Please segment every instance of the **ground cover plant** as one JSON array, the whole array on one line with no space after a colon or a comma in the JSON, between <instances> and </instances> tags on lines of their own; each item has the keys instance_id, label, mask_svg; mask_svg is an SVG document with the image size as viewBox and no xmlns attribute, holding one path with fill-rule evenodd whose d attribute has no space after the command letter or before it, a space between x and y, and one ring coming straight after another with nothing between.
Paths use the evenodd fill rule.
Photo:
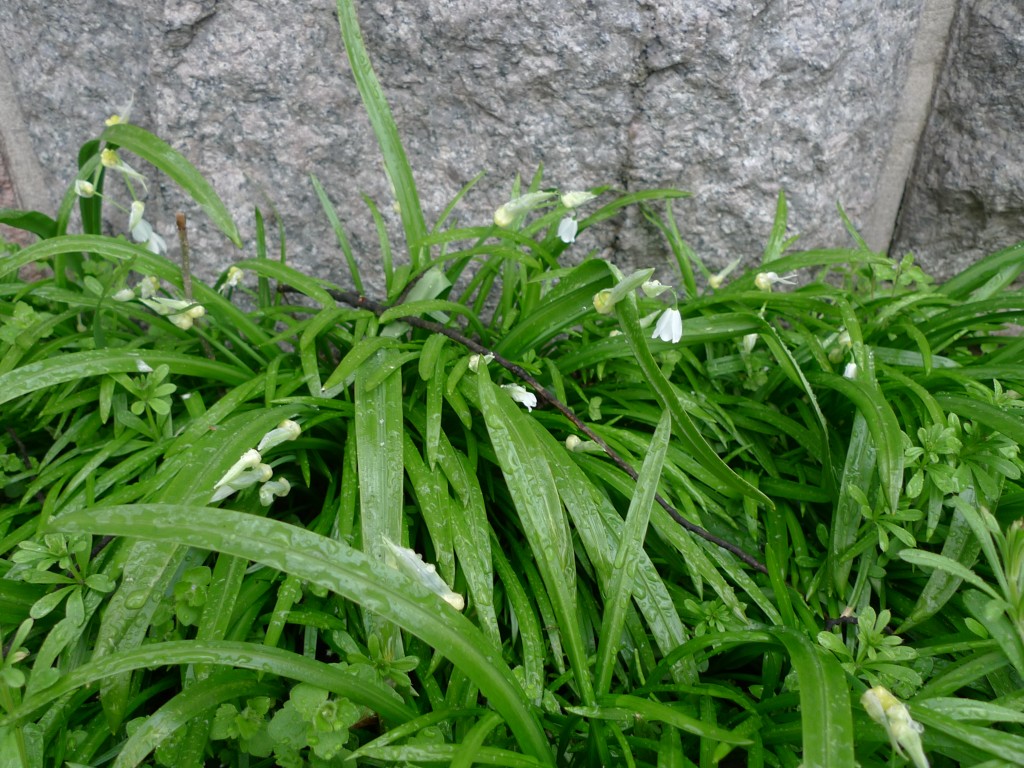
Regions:
<instances>
[{"instance_id":1,"label":"ground cover plant","mask_svg":"<svg viewBox=\"0 0 1024 768\"><path fill-rule=\"evenodd\" d=\"M712 275L686 244L671 205L683 192L548 189L540 177L515 185L490 222L455 227L447 212L428 227L394 123L363 48L351 0L339 1L340 31L393 185L404 231L393 243L376 208L387 296L369 297L328 193L313 179L351 278L346 287L302 274L271 250L259 211L255 253L234 263L212 287L190 277L186 223L177 249L151 230L141 198L148 175L162 172L189 194L208 222L239 244L233 219L196 169L160 139L118 118L80 152L80 169L57 215L5 210L2 220L38 234L38 243L0 256L0 765L467 765L847 766L1024 765L1024 502L1021 473L1024 294L1013 285L1024 268L1024 244L993 255L939 286L908 258L873 253L850 227L852 247L798 252L788 237L784 196L763 254ZM605 222L636 205L676 256L672 269L622 273L611 260L574 252L576 234ZM101 235L102 204L123 207L131 238ZM34 263L51 275L28 282L18 271ZM76 207L83 233L67 233Z\"/></svg>"}]
</instances>

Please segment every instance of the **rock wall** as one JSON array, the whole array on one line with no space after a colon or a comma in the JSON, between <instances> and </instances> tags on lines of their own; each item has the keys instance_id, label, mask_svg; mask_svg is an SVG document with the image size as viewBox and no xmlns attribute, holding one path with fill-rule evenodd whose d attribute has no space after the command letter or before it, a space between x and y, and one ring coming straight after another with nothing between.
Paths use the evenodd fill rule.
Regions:
<instances>
[{"instance_id":1,"label":"rock wall","mask_svg":"<svg viewBox=\"0 0 1024 768\"><path fill-rule=\"evenodd\" d=\"M1024 32L1019 4L964 0L949 35L955 0L516 0L356 0L367 47L398 123L431 223L459 188L482 170L488 173L457 210L461 223L486 223L518 174L528 178L543 163L546 183L569 189L609 183L626 190L672 185L694 194L674 207L689 244L714 267L741 255L754 262L764 248L779 188L785 189L802 248L850 243L834 208L838 201L877 249L888 249L893 235L893 204L907 186L895 248L912 248L929 268L951 273L962 261L1021 239L1022 114L1020 55ZM381 163L344 55L332 0L271 3L254 0L157 1L81 0L59 3L6 0L0 28L10 96L0 87L4 148L23 140L33 157L20 157L13 191L52 207L74 172L77 147L102 130L103 120L133 98L132 120L173 144L204 172L233 211L248 245L239 253L192 211L193 258L208 278L252 252L253 206L277 215L287 234L289 261L320 276L343 280L342 259L308 178L318 175L350 232L364 269L373 275L379 247L362 192L375 199L396 233L398 229ZM622 264L664 262L664 250L650 226L625 217L600 225L580 239L577 250L612 248ZM173 243L173 211L190 209L167 185L154 184L147 207L156 227ZM941 86L933 102L934 80L911 77L931 62ZM925 19L935 38L921 43ZM125 229L115 215L111 232Z\"/></svg>"}]
</instances>

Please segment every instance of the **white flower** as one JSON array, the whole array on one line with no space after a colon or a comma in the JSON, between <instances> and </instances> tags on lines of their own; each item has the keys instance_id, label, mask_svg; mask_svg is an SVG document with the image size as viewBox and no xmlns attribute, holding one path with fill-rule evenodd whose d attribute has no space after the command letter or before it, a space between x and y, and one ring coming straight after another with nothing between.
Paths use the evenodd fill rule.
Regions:
<instances>
[{"instance_id":1,"label":"white flower","mask_svg":"<svg viewBox=\"0 0 1024 768\"><path fill-rule=\"evenodd\" d=\"M220 293L225 294L228 290L236 288L239 284L244 275L244 271L236 266L232 266L228 269L226 278L223 284L218 289Z\"/></svg>"},{"instance_id":2,"label":"white flower","mask_svg":"<svg viewBox=\"0 0 1024 768\"><path fill-rule=\"evenodd\" d=\"M752 351L757 343L758 337L757 333L746 334L742 339L742 346L744 354L749 355Z\"/></svg>"},{"instance_id":3,"label":"white flower","mask_svg":"<svg viewBox=\"0 0 1024 768\"><path fill-rule=\"evenodd\" d=\"M575 242L577 231L578 233L578 222L574 216L566 216L560 221L557 233L560 240L567 244L571 244Z\"/></svg>"},{"instance_id":4,"label":"white flower","mask_svg":"<svg viewBox=\"0 0 1024 768\"><path fill-rule=\"evenodd\" d=\"M240 458L221 478L214 486L214 493L210 501L213 502L221 500L238 491L258 483L270 481L274 473L269 465L262 463L262 457L258 451L250 449L244 453Z\"/></svg>"},{"instance_id":5,"label":"white flower","mask_svg":"<svg viewBox=\"0 0 1024 768\"><path fill-rule=\"evenodd\" d=\"M205 309L202 305L187 301L160 297L140 298L141 302L158 314L165 316L175 325L182 330L188 330L193 326L194 320L205 315Z\"/></svg>"},{"instance_id":6,"label":"white flower","mask_svg":"<svg viewBox=\"0 0 1024 768\"><path fill-rule=\"evenodd\" d=\"M298 438L301 433L301 428L299 424L289 419L285 419L277 427L267 432L260 441L256 450L261 453L287 441L292 441Z\"/></svg>"},{"instance_id":7,"label":"white flower","mask_svg":"<svg viewBox=\"0 0 1024 768\"><path fill-rule=\"evenodd\" d=\"M137 370L141 373L149 373L153 371L153 368L150 366L143 360L140 358L136 360L136 366Z\"/></svg>"},{"instance_id":8,"label":"white flower","mask_svg":"<svg viewBox=\"0 0 1024 768\"><path fill-rule=\"evenodd\" d=\"M604 289L593 296L593 304L596 311L600 314L610 314L614 311L615 301L614 295L611 289Z\"/></svg>"},{"instance_id":9,"label":"white flower","mask_svg":"<svg viewBox=\"0 0 1024 768\"><path fill-rule=\"evenodd\" d=\"M721 287L728 275L741 263L743 257L741 257L734 260L722 270L716 274L709 277L708 279L708 283L711 288L716 290Z\"/></svg>"},{"instance_id":10,"label":"white flower","mask_svg":"<svg viewBox=\"0 0 1024 768\"><path fill-rule=\"evenodd\" d=\"M165 239L153 230L152 226L145 219L141 218L142 204L137 201L132 204L132 212L130 222L132 239L138 243L144 243L148 251L161 255L166 254L167 250ZM136 220L136 205L140 206L138 216ZM132 221L136 221L133 227L131 225Z\"/></svg>"},{"instance_id":11,"label":"white flower","mask_svg":"<svg viewBox=\"0 0 1024 768\"><path fill-rule=\"evenodd\" d=\"M870 717L885 728L894 749L903 757L909 756L916 768L929 768L929 762L923 751L920 735L924 730L922 726L911 718L908 708L887 689L881 686L877 686L870 689L862 695L861 702Z\"/></svg>"},{"instance_id":12,"label":"white flower","mask_svg":"<svg viewBox=\"0 0 1024 768\"><path fill-rule=\"evenodd\" d=\"M421 555L411 549L397 545L384 535L382 539L386 547L385 561L388 566L405 574L439 596L456 610L461 611L465 608L465 600L463 596L452 591L437 573L435 565L425 563Z\"/></svg>"},{"instance_id":13,"label":"white flower","mask_svg":"<svg viewBox=\"0 0 1024 768\"><path fill-rule=\"evenodd\" d=\"M138 286L141 298L146 299L153 297L160 289L160 279L151 275L143 278L140 282Z\"/></svg>"},{"instance_id":14,"label":"white flower","mask_svg":"<svg viewBox=\"0 0 1024 768\"><path fill-rule=\"evenodd\" d=\"M75 183L75 191L78 196L84 198L92 198L95 194L95 186L90 182L83 179L78 179Z\"/></svg>"},{"instance_id":15,"label":"white flower","mask_svg":"<svg viewBox=\"0 0 1024 768\"><path fill-rule=\"evenodd\" d=\"M486 354L484 355L474 354L470 356L468 366L471 371L475 373L478 372L481 361L485 367L494 359L494 354Z\"/></svg>"},{"instance_id":16,"label":"white flower","mask_svg":"<svg viewBox=\"0 0 1024 768\"><path fill-rule=\"evenodd\" d=\"M846 364L844 369L843 376L844 378L853 380L857 377L858 369L858 365L854 362L850 362Z\"/></svg>"},{"instance_id":17,"label":"white flower","mask_svg":"<svg viewBox=\"0 0 1024 768\"><path fill-rule=\"evenodd\" d=\"M506 384L501 387L507 391L514 401L523 405L530 411L537 406L537 398L535 394L527 390L519 384Z\"/></svg>"},{"instance_id":18,"label":"white flower","mask_svg":"<svg viewBox=\"0 0 1024 768\"><path fill-rule=\"evenodd\" d=\"M498 227L506 228L512 225L519 217L532 210L541 206L555 194L552 192L532 192L521 196L502 205L495 211L494 222Z\"/></svg>"},{"instance_id":19,"label":"white flower","mask_svg":"<svg viewBox=\"0 0 1024 768\"><path fill-rule=\"evenodd\" d=\"M577 435L571 434L566 438L565 443L565 447L571 452L576 450L579 445L583 442Z\"/></svg>"},{"instance_id":20,"label":"white flower","mask_svg":"<svg viewBox=\"0 0 1024 768\"><path fill-rule=\"evenodd\" d=\"M118 124L128 123L134 99L134 94L129 100L127 104L122 108L118 114L113 114L105 120L105 125L109 127Z\"/></svg>"},{"instance_id":21,"label":"white flower","mask_svg":"<svg viewBox=\"0 0 1024 768\"><path fill-rule=\"evenodd\" d=\"M641 286L642 292L649 298L653 298L658 296L668 290L671 290L671 286L663 285L659 280L650 280L645 282Z\"/></svg>"},{"instance_id":22,"label":"white flower","mask_svg":"<svg viewBox=\"0 0 1024 768\"><path fill-rule=\"evenodd\" d=\"M124 302L133 300L135 297L135 291L126 287L113 294L112 297L115 301Z\"/></svg>"},{"instance_id":23,"label":"white flower","mask_svg":"<svg viewBox=\"0 0 1024 768\"><path fill-rule=\"evenodd\" d=\"M755 286L760 290L766 292L770 292L775 284L794 285L796 273L791 273L785 276L780 276L774 272L760 272L755 278Z\"/></svg>"},{"instance_id":24,"label":"white flower","mask_svg":"<svg viewBox=\"0 0 1024 768\"><path fill-rule=\"evenodd\" d=\"M673 343L678 343L682 337L682 321L680 312L675 308L669 308L664 311L658 319L651 338Z\"/></svg>"},{"instance_id":25,"label":"white flower","mask_svg":"<svg viewBox=\"0 0 1024 768\"><path fill-rule=\"evenodd\" d=\"M597 198L597 195L587 191L570 191L563 193L560 197L560 202L565 208L574 209L579 207Z\"/></svg>"},{"instance_id":26,"label":"white flower","mask_svg":"<svg viewBox=\"0 0 1024 768\"><path fill-rule=\"evenodd\" d=\"M103 166L109 169L117 171L129 179L135 179L142 183L144 189L146 188L145 177L121 159L115 150L108 148L101 151L101 162Z\"/></svg>"},{"instance_id":27,"label":"white flower","mask_svg":"<svg viewBox=\"0 0 1024 768\"><path fill-rule=\"evenodd\" d=\"M134 231L143 220L143 214L145 209L145 205L142 201L136 200L131 203L128 228L134 235ZM144 242L148 237L137 237L135 242Z\"/></svg>"},{"instance_id":28,"label":"white flower","mask_svg":"<svg viewBox=\"0 0 1024 768\"><path fill-rule=\"evenodd\" d=\"M267 507L271 505L275 497L283 497L287 495L290 490L290 485L287 479L282 477L277 479L266 482L261 485L259 492L259 497L261 505Z\"/></svg>"}]
</instances>

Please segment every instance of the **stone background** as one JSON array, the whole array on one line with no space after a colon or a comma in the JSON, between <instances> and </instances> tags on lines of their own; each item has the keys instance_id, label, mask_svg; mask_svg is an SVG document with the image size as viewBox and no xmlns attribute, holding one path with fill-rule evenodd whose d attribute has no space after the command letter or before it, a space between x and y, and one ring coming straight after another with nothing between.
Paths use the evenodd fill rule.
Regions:
<instances>
[{"instance_id":1,"label":"stone background","mask_svg":"<svg viewBox=\"0 0 1024 768\"><path fill-rule=\"evenodd\" d=\"M910 248L928 268L949 275L983 254L1024 238L1024 68L1024 4L989 0L517 0L356 0L366 44L402 134L430 224L459 188L482 170L489 173L456 210L465 224L487 223L518 173L528 179L543 162L547 184L569 190L608 183L625 190L674 185L695 195L674 205L680 226L690 245L715 268L740 255L755 264L767 237L780 187L789 197L791 230L804 248L850 244L834 207L839 201L873 247L899 254ZM0 23L0 135L10 203L51 212L74 171L77 148L102 130L103 120L133 98L132 120L170 142L203 172L232 209L247 244L239 253L167 185L151 183L148 216L172 244L174 210L188 211L198 271L212 279L232 261L253 255L253 205L278 216L286 231L290 262L310 272L344 282L342 259L308 178L315 172L335 203L365 269L373 275L379 246L362 193L375 199L397 233L387 182L343 52L332 0L141 0L70 0L60 3L4 0ZM624 216L588 231L574 249L611 249L624 265L664 263L664 248L648 224ZM110 231L122 232L125 223L114 217Z\"/></svg>"}]
</instances>

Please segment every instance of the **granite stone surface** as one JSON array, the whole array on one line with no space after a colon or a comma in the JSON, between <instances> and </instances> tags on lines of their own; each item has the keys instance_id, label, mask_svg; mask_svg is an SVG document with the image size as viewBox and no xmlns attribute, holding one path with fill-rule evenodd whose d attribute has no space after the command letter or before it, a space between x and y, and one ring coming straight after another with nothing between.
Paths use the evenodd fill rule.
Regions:
<instances>
[{"instance_id":1,"label":"granite stone surface","mask_svg":"<svg viewBox=\"0 0 1024 768\"><path fill-rule=\"evenodd\" d=\"M791 228L805 248L850 243L834 208L839 201L856 225L870 208L886 155L923 0L701 0L519 0L515 2L435 0L362 0L357 7L368 49L393 111L420 189L429 226L457 190L483 170L488 173L456 210L460 224L487 223L518 173L528 179L543 163L546 184L566 189L608 184L627 190L669 185L694 193L674 206L681 229L694 249L716 267L740 255L754 262L764 248L780 187L790 199ZM315 173L331 196L375 292L381 293L377 237L362 194L376 200L400 248L399 226L383 169L342 48L333 1L270 3L251 0L128 3L117 0L86 0L57 4L5 0L11 12L0 18L0 36L31 138L54 193L73 176L77 146L102 130L103 119L133 98L132 121L160 135L204 172L235 214L247 246L239 253L165 182L152 183L147 211L157 228L172 242L174 211L187 211L200 274L211 279L235 260L253 255L253 206L284 225L290 261L304 270L344 282L343 260L308 177ZM965 16L965 43L983 42L987 49L960 51L964 71L945 86L948 117L932 120L935 159L922 155L924 187L913 187L901 234L931 267L950 257L939 226L958 227L944 212L968 193L988 224L968 246L974 252L1014 229L1010 212L1020 201L1020 175L998 165L987 174L1004 186L981 190L987 181L966 152L1020 153L1021 141L1011 134L1021 106L1006 107L1020 70L981 95L991 45L1002 46L1006 56L1021 55L1021 11L996 2L975 2ZM575 251L603 250L624 266L664 264L669 280L673 272L656 232L636 215L608 221L579 238ZM990 99L999 96L978 118L957 114L967 99ZM114 215L109 230L123 232L124 223Z\"/></svg>"},{"instance_id":2,"label":"granite stone surface","mask_svg":"<svg viewBox=\"0 0 1024 768\"><path fill-rule=\"evenodd\" d=\"M940 261L954 274L984 255L1024 240L1024 4L983 0L962 4L954 31L950 56L920 148L916 171L907 189L896 234L894 252L912 251L931 261Z\"/></svg>"}]
</instances>

